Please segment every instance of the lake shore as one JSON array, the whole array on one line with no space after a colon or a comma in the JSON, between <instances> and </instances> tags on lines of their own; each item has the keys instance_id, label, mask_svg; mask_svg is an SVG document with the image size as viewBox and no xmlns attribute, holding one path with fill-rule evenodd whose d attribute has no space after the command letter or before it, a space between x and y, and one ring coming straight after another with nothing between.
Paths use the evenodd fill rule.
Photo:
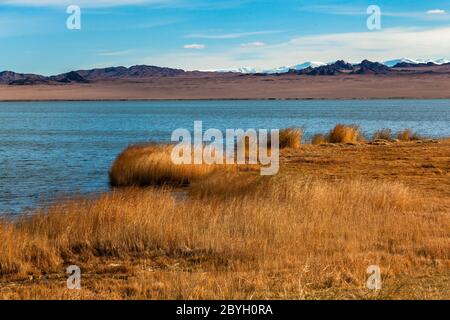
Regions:
<instances>
[{"instance_id":1,"label":"lake shore","mask_svg":"<svg viewBox=\"0 0 450 320\"><path fill-rule=\"evenodd\" d=\"M162 77L128 80L112 80L83 84L14 86L0 85L0 101L101 101L124 100L274 100L354 99L450 99L450 78L445 74L415 74L413 75L372 75L308 76L249 76L245 75L223 76L183 77Z\"/></svg>"},{"instance_id":2,"label":"lake shore","mask_svg":"<svg viewBox=\"0 0 450 320\"><path fill-rule=\"evenodd\" d=\"M0 231L0 297L19 299L315 299L450 299L450 244L448 236L450 225L450 139L440 141L422 140L407 142L389 142L309 145L281 150L281 172L273 178L262 179L256 170L248 169L241 172L224 172L213 175L193 172L189 177L199 176L188 188L188 199L175 198L169 188L122 188L92 199L81 198L37 210L35 218L12 225L2 221ZM382 271L383 291L371 292L365 287L368 265L379 265ZM76 264L82 271L81 291L67 289L65 267ZM118 168L119 173L143 169L142 164L125 169L124 165L138 156L152 153L155 149L143 149L143 153L131 153ZM164 169L161 175L173 174Z\"/></svg>"}]
</instances>

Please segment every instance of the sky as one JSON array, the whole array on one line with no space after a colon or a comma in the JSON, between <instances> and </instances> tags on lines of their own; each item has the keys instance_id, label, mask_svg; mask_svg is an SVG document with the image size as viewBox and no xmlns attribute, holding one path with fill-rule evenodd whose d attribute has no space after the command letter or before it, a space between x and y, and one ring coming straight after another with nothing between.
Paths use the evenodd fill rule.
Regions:
<instances>
[{"instance_id":1,"label":"sky","mask_svg":"<svg viewBox=\"0 0 450 320\"><path fill-rule=\"evenodd\" d=\"M358 62L364 59L382 61L404 57L428 59L450 58L450 2L438 0L380 0L362 1L358 0L338 1L264 0L34 0L0 0L0 70L8 70L49 75L80 69L115 66L128 66L142 64L181 68L187 70L217 70L244 67L268 68L293 65L309 61L329 62L341 59L351 62ZM367 9L371 5L377 5L381 11L381 29L370 30L367 25L368 16ZM67 29L67 21L71 14L66 12L69 5L80 6L81 29Z\"/></svg>"}]
</instances>

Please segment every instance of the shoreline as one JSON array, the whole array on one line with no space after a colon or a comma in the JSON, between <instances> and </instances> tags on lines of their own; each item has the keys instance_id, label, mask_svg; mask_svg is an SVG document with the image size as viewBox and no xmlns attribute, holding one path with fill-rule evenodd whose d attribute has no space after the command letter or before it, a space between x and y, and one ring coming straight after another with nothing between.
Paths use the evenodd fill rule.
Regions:
<instances>
[{"instance_id":1,"label":"shoreline","mask_svg":"<svg viewBox=\"0 0 450 320\"><path fill-rule=\"evenodd\" d=\"M450 136L443 136L439 137L421 137L416 140L403 141L393 138L391 140L381 139L371 139L366 141L353 143L349 142L345 143L335 143L327 142L316 144L315 145L311 139L302 141L299 149L294 152L304 152L308 153L312 150L316 150L321 152L327 150L334 150L347 152L353 150L358 153L364 150L369 150L376 152L383 149L402 148L411 148L409 149L431 146L437 146L437 148L447 148L450 144ZM70 191L58 197L40 200L39 204L36 204L18 211L0 211L0 219L9 219L13 220L31 215L40 207L49 207L59 202L76 198L85 198L89 199L97 197L103 194L107 194L121 189L121 187L108 185L106 188L82 192ZM170 187L177 191L184 191L188 190L188 185ZM161 142L150 144L151 146L165 146L168 144ZM287 148L288 152L283 151L282 158L290 151L295 151ZM149 188L158 188L158 185L150 185Z\"/></svg>"}]
</instances>

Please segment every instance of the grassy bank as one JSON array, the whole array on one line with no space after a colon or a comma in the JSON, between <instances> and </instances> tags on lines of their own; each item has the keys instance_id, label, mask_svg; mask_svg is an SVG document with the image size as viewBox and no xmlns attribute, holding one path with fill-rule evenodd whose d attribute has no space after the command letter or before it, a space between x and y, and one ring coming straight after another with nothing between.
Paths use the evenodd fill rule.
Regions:
<instances>
[{"instance_id":1,"label":"grassy bank","mask_svg":"<svg viewBox=\"0 0 450 320\"><path fill-rule=\"evenodd\" d=\"M11 221L0 221L0 298L113 299L253 299L276 298L300 299L341 298L376 298L381 299L410 298L450 298L450 205L448 196L450 141L436 143L400 142L388 145L308 145L283 149L281 156L281 172L275 177L261 177L257 171L199 167L192 171L174 171L169 164L167 147L153 146L131 147L119 156L112 169L121 185L134 187L119 188L94 198L79 198L38 209L32 215ZM384 289L376 294L365 287L368 265L380 265ZM82 269L82 291L67 290L65 267L75 264ZM182 190L160 185L164 179L174 179L176 185L188 177L189 187ZM150 183L156 187L141 187ZM146 172L151 172L151 178L146 177Z\"/></svg>"},{"instance_id":2,"label":"grassy bank","mask_svg":"<svg viewBox=\"0 0 450 320\"><path fill-rule=\"evenodd\" d=\"M66 265L75 264L96 270L99 258L132 265L137 258L158 265L154 271L172 279L164 284L165 290L156 290L153 284L135 291L135 298L275 298L284 296L290 298L311 297L329 291L341 297L347 288L363 293L367 267L372 264L383 266L385 280L395 281L396 277L428 272L444 273L449 267L448 232L450 225L443 214L425 215L425 208L417 196L402 184L351 180L332 183L298 176L263 179L248 178L245 188L235 184L242 183L242 178L223 187L222 179L211 177L204 192L198 192L201 184L194 187L195 192L188 199L180 200L167 190L146 190L130 189L113 192L91 200L76 200L50 207L32 217L13 223L4 223L0 230L0 271L3 277L20 278L56 273ZM190 283L184 288L174 281L180 276ZM217 182L220 193L216 194L213 187ZM198 288L195 294L187 288ZM118 291L113 295L123 298Z\"/></svg>"}]
</instances>

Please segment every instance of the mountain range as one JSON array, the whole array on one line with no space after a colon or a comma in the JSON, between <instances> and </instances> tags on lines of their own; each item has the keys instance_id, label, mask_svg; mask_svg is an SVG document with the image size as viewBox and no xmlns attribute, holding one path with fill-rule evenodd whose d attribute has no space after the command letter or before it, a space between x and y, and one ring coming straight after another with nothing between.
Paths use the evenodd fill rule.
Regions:
<instances>
[{"instance_id":1,"label":"mountain range","mask_svg":"<svg viewBox=\"0 0 450 320\"><path fill-rule=\"evenodd\" d=\"M67 73L51 76L46 76L35 74L16 73L11 71L6 71L0 72L0 84L17 85L54 84L85 83L108 80L121 79L142 79L156 77L172 77L184 75L198 76L199 75L235 74L250 75L281 75L286 74L316 76L330 76L342 74L351 74L355 75L368 74L385 74L396 72L408 71L408 67L414 69L425 67L450 66L450 61L442 59L436 60L416 60L403 58L403 59L390 60L382 63L365 60L358 64L353 64L340 60L328 64L315 61L307 62L289 67L281 67L273 69L261 70L253 68L242 68L234 70L222 70L213 72L191 71L185 71L180 69L143 65L138 65L130 67L113 67L71 71ZM433 72L431 69L426 72ZM450 72L447 68L445 72Z\"/></svg>"},{"instance_id":2,"label":"mountain range","mask_svg":"<svg viewBox=\"0 0 450 320\"><path fill-rule=\"evenodd\" d=\"M337 62L332 62L326 63L318 61L309 61L303 63L288 67L288 66L279 67L271 69L253 68L242 67L237 69L221 70L222 71L229 71L250 74L269 74L286 73L292 70L301 70L306 69L310 67L315 68L322 66L331 65ZM384 61L380 63L390 68L395 68L405 66L406 64L410 66L426 66L441 65L450 63L450 60L444 59L438 59L434 60L430 59L427 60L423 59L419 59L399 58L401 59L396 59Z\"/></svg>"}]
</instances>

